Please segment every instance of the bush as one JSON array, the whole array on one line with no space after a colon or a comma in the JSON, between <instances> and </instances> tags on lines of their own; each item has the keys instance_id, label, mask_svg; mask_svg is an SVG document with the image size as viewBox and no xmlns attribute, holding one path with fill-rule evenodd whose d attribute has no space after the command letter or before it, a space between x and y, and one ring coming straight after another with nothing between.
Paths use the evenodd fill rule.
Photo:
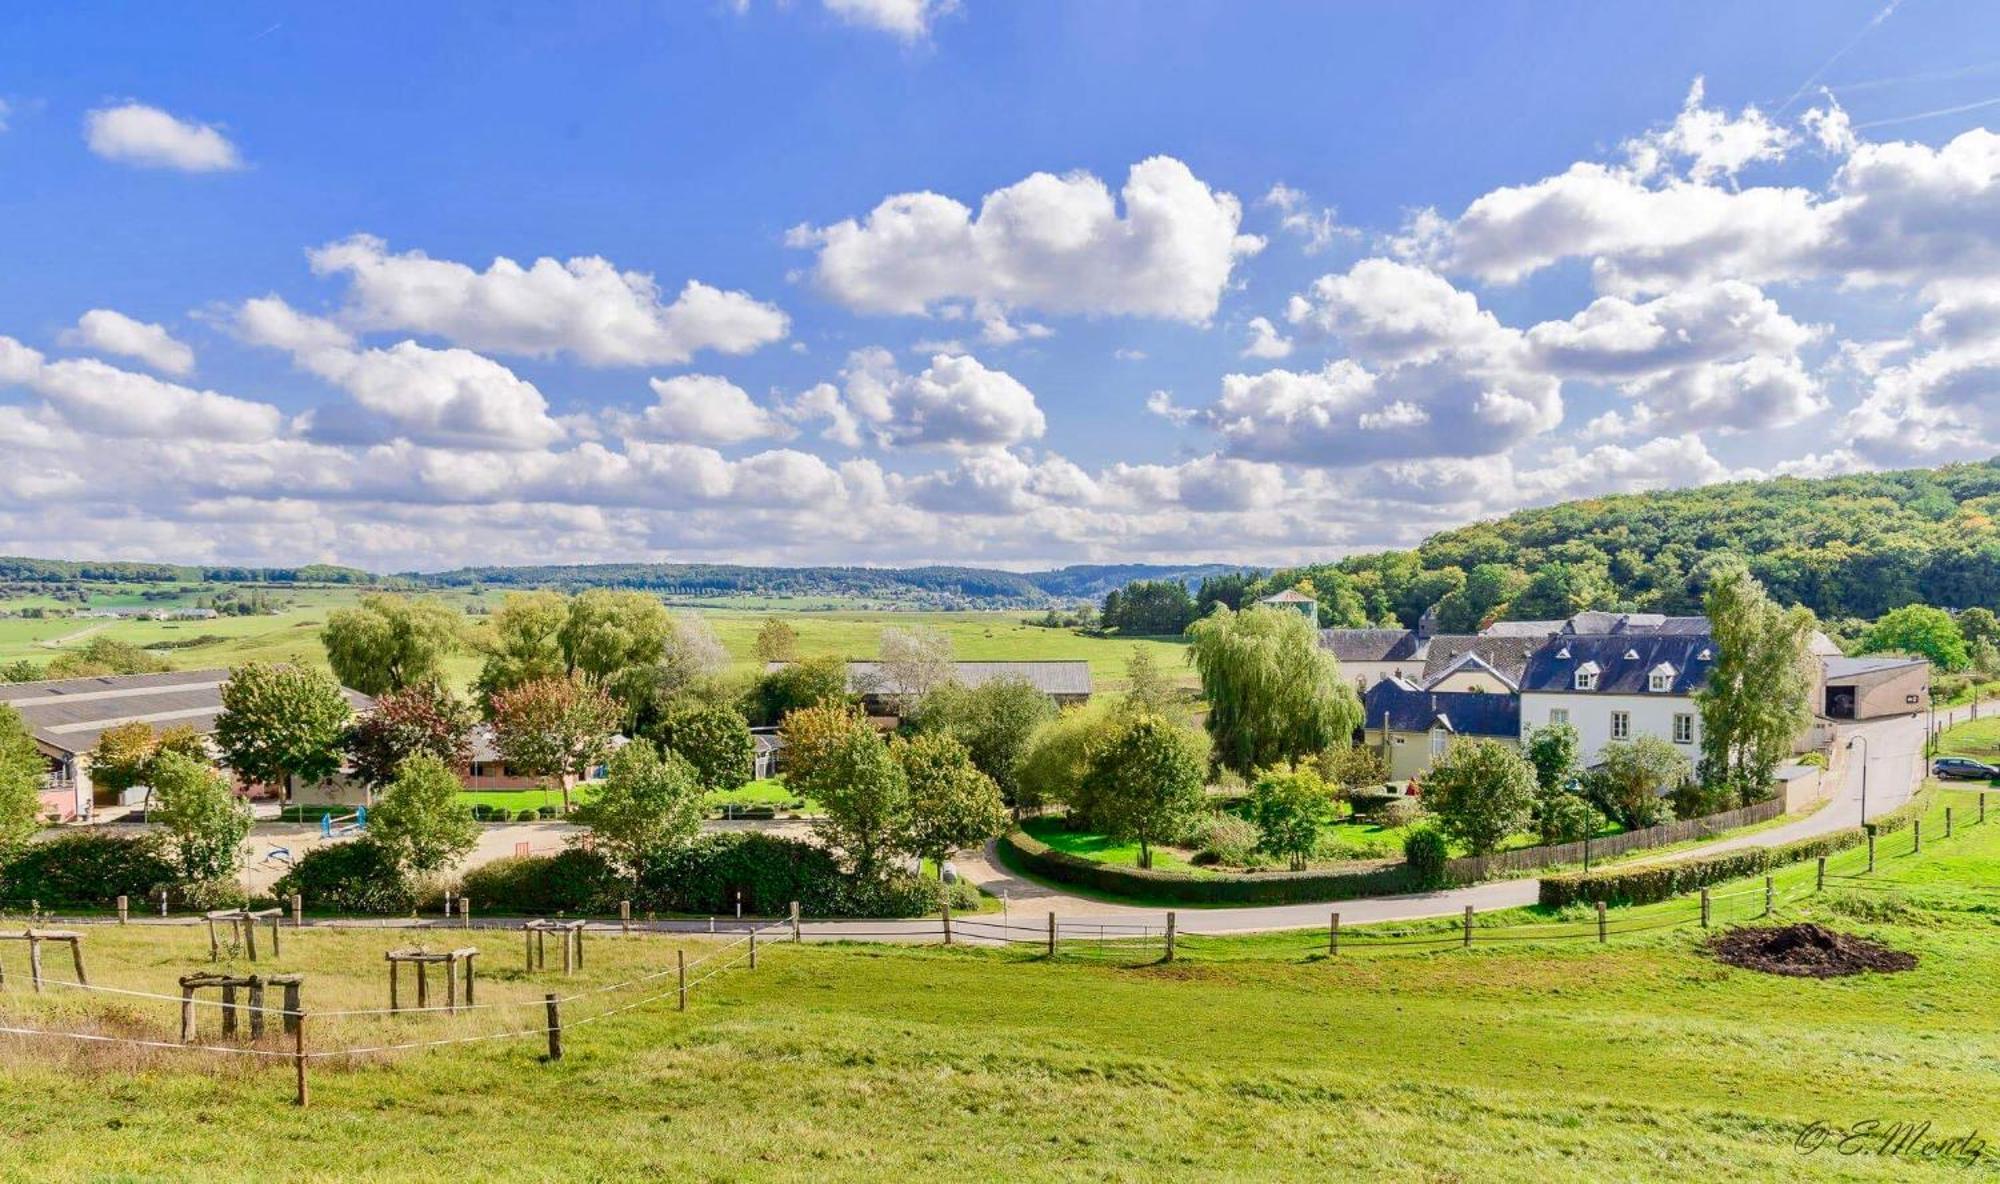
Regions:
<instances>
[{"instance_id":1,"label":"bush","mask_svg":"<svg viewBox=\"0 0 2000 1184\"><path fill-rule=\"evenodd\" d=\"M1865 830L1857 826L1769 848L1750 848L1707 857L1645 866L1625 871L1562 874L1545 877L1540 881L1540 904L1559 908L1582 900L1634 905L1655 903L1733 879L1762 874L1775 868L1836 853L1866 842ZM1927 810L1931 796L1925 793L1904 806L1874 821L1878 835L1905 830Z\"/></svg>"},{"instance_id":2,"label":"bush","mask_svg":"<svg viewBox=\"0 0 2000 1184\"><path fill-rule=\"evenodd\" d=\"M1254 861L1260 836L1258 828L1248 821L1230 813L1215 813L1201 820L1195 828L1195 844L1198 848L1194 861L1203 864L1222 863L1244 867Z\"/></svg>"},{"instance_id":3,"label":"bush","mask_svg":"<svg viewBox=\"0 0 2000 1184\"><path fill-rule=\"evenodd\" d=\"M524 808L515 813L514 820L517 822L532 822L537 821L540 817L536 809L532 808Z\"/></svg>"},{"instance_id":4,"label":"bush","mask_svg":"<svg viewBox=\"0 0 2000 1184\"><path fill-rule=\"evenodd\" d=\"M799 901L803 912L818 916L844 915L843 874L831 853L811 843L754 832L706 834L687 847L658 852L643 860L638 870L639 890L649 907L685 913L723 915L734 912L739 894L746 913L770 916L787 912L791 901Z\"/></svg>"},{"instance_id":5,"label":"bush","mask_svg":"<svg viewBox=\"0 0 2000 1184\"><path fill-rule=\"evenodd\" d=\"M504 913L534 915L608 913L615 911L619 901L631 895L603 854L572 847L553 856L506 856L466 872L460 884L459 893L473 902L474 907L486 914Z\"/></svg>"},{"instance_id":6,"label":"bush","mask_svg":"<svg viewBox=\"0 0 2000 1184\"><path fill-rule=\"evenodd\" d=\"M1449 851L1448 842L1443 832L1434 825L1425 824L1412 829L1404 838L1405 860L1411 880L1422 888L1433 888L1444 884Z\"/></svg>"},{"instance_id":7,"label":"bush","mask_svg":"<svg viewBox=\"0 0 2000 1184\"><path fill-rule=\"evenodd\" d=\"M560 813L559 809L552 805L544 805L537 808L534 812L534 818L538 820L552 820L558 817Z\"/></svg>"},{"instance_id":8,"label":"bush","mask_svg":"<svg viewBox=\"0 0 2000 1184\"><path fill-rule=\"evenodd\" d=\"M894 871L872 879L843 877L836 915L855 917L900 917L921 915L938 912L948 888L935 880L916 876L904 871Z\"/></svg>"},{"instance_id":9,"label":"bush","mask_svg":"<svg viewBox=\"0 0 2000 1184\"><path fill-rule=\"evenodd\" d=\"M1013 863L1050 880L1112 894L1149 900L1196 904L1282 904L1347 899L1405 891L1411 887L1407 868L1400 864L1362 870L1272 871L1241 875L1215 874L1201 875L1117 866L1057 851L1017 829L997 841L1000 852Z\"/></svg>"},{"instance_id":10,"label":"bush","mask_svg":"<svg viewBox=\"0 0 2000 1184\"><path fill-rule=\"evenodd\" d=\"M347 914L390 915L407 914L415 909L419 894L417 886L404 876L389 853L365 837L321 846L308 851L275 885L272 893L282 899L294 894L302 896L305 905L318 911Z\"/></svg>"},{"instance_id":11,"label":"bush","mask_svg":"<svg viewBox=\"0 0 2000 1184\"><path fill-rule=\"evenodd\" d=\"M1376 812L1378 824L1387 829L1395 829L1413 825L1425 817L1424 807L1420 799L1412 797L1404 797L1385 801Z\"/></svg>"},{"instance_id":12,"label":"bush","mask_svg":"<svg viewBox=\"0 0 2000 1184\"><path fill-rule=\"evenodd\" d=\"M24 907L32 900L46 906L110 907L119 895L128 896L135 905L176 880L175 870L165 857L156 837L77 832L25 846L0 865L0 900L13 907Z\"/></svg>"}]
</instances>

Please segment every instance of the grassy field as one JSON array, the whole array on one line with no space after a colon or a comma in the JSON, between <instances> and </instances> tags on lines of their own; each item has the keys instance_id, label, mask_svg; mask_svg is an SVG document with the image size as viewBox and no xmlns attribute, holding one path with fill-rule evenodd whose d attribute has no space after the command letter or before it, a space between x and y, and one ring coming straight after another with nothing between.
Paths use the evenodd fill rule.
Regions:
<instances>
[{"instance_id":1,"label":"grassy field","mask_svg":"<svg viewBox=\"0 0 2000 1184\"><path fill-rule=\"evenodd\" d=\"M950 637L956 657L969 660L1079 659L1089 661L1098 691L1121 689L1125 665L1135 646L1152 651L1161 670L1190 687L1197 685L1178 640L1099 638L1023 624L1028 612L789 611L704 608L674 610L699 613L710 624L731 655L730 676L746 683L760 671L754 652L755 636L767 616L778 616L796 629L801 655L832 653L851 658L874 658L883 628L925 626L940 629ZM214 641L156 652L176 668L228 667L252 660L296 662L325 666L325 654L317 635L332 608L355 601L363 592L346 588L299 588L282 594L292 602L281 614L200 621L166 621L0 618L0 664L23 658L44 664L67 647L101 634L142 645L214 637ZM448 675L462 688L470 684L479 667L479 658L469 650L449 660ZM498 605L498 594L441 593L453 605ZM92 607L114 607L122 598L92 599ZM476 637L481 621L471 616L467 632ZM27 602L12 600L0 603L15 609Z\"/></svg>"},{"instance_id":2,"label":"grassy field","mask_svg":"<svg viewBox=\"0 0 2000 1184\"><path fill-rule=\"evenodd\" d=\"M739 966L702 985L685 1016L667 998L614 1013L648 992L607 992L566 1005L566 1058L545 1064L539 1034L315 1065L311 1110L291 1109L289 1067L14 1038L0 1067L13 1178L42 1180L547 1179L1176 1179L1649 1180L1658 1178L1912 1180L1991 1178L1992 1167L1798 1148L1811 1123L1930 1122L1933 1140L1992 1127L2000 969L2000 818L1884 857L1874 888L1785 896L1782 919L1814 918L1918 954L1914 972L1826 981L1777 978L1719 966L1700 952L1698 931L1674 928L1594 940L1368 949L1359 931L1330 959L1316 934L1187 940L1175 965L993 950L768 945L754 974ZM671 939L592 937L584 975L524 974L514 934L472 933L484 951L481 1001L527 1003L455 1018L314 1020L313 1047L469 1037L535 1026L540 992L603 986L672 962ZM273 967L307 972L309 1008L380 1007L386 999L380 952L409 935L312 930L292 937ZM206 962L199 930L91 929L94 980L153 991ZM36 998L13 986L3 1003L12 1024L153 1035L171 1031L173 1004L57 993ZM1719 919L1757 911L1755 884L1719 888ZM1614 913L1614 926L1688 911L1680 902Z\"/></svg>"}]
</instances>

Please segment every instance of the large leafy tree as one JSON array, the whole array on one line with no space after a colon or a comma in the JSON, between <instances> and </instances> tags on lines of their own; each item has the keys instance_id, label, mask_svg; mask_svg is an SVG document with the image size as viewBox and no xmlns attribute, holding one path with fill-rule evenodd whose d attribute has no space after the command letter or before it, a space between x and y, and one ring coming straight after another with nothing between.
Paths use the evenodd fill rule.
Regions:
<instances>
[{"instance_id":1,"label":"large leafy tree","mask_svg":"<svg viewBox=\"0 0 2000 1184\"><path fill-rule=\"evenodd\" d=\"M583 776L604 757L621 716L620 708L604 689L573 676L557 675L536 679L493 696L490 713L498 751L509 766L530 775L560 779L566 812L570 805L571 779Z\"/></svg>"},{"instance_id":2,"label":"large leafy tree","mask_svg":"<svg viewBox=\"0 0 2000 1184\"><path fill-rule=\"evenodd\" d=\"M1479 563L1469 571L1462 586L1441 598L1437 604L1437 627L1443 633L1476 633L1484 624L1505 612L1510 601L1527 586L1527 580L1519 571L1502 563Z\"/></svg>"},{"instance_id":3,"label":"large leafy tree","mask_svg":"<svg viewBox=\"0 0 2000 1184\"><path fill-rule=\"evenodd\" d=\"M935 690L921 702L913 720L919 733L948 735L963 745L975 767L995 783L1008 804L1019 804L1019 790L1015 767L1035 730L1057 714L1053 699L1022 679L997 679L969 689L952 682Z\"/></svg>"},{"instance_id":4,"label":"large leafy tree","mask_svg":"<svg viewBox=\"0 0 2000 1184\"><path fill-rule=\"evenodd\" d=\"M1586 774L1583 782L1586 794L1607 814L1628 829L1647 827L1670 821L1673 811L1667 797L1692 775L1690 763L1672 744L1656 736L1641 736L1628 741L1611 741L1600 749L1596 765Z\"/></svg>"},{"instance_id":5,"label":"large leafy tree","mask_svg":"<svg viewBox=\"0 0 2000 1184\"><path fill-rule=\"evenodd\" d=\"M788 623L776 617L767 617L761 625L755 643L755 654L760 662L789 662L796 658L798 642L796 630Z\"/></svg>"},{"instance_id":6,"label":"large leafy tree","mask_svg":"<svg viewBox=\"0 0 2000 1184\"><path fill-rule=\"evenodd\" d=\"M1271 607L1257 607L1238 613L1219 606L1214 613L1190 627L1189 660L1199 672L1210 710L1206 723L1220 764L1249 777L1259 767L1295 761L1331 747L1346 746L1362 719L1361 705L1353 688L1340 676L1334 657L1319 646L1316 632L1301 613Z\"/></svg>"},{"instance_id":7,"label":"large leafy tree","mask_svg":"<svg viewBox=\"0 0 2000 1184\"><path fill-rule=\"evenodd\" d=\"M1139 867L1151 868L1153 848L1181 837L1206 809L1204 786L1206 755L1199 734L1155 716L1138 716L1124 721L1091 751L1081 789L1091 804L1091 816L1116 839L1140 844Z\"/></svg>"},{"instance_id":8,"label":"large leafy tree","mask_svg":"<svg viewBox=\"0 0 2000 1184\"><path fill-rule=\"evenodd\" d=\"M1869 629L1863 641L1863 652L1913 654L1928 658L1940 671L1955 672L1965 669L1970 663L1969 650L1959 622L1944 610L1925 605L1912 604L1896 609L1884 615Z\"/></svg>"},{"instance_id":9,"label":"large leafy tree","mask_svg":"<svg viewBox=\"0 0 2000 1184\"><path fill-rule=\"evenodd\" d=\"M703 790L730 791L749 783L754 778L754 739L742 714L729 705L686 699L670 708L646 733L656 744L688 763Z\"/></svg>"},{"instance_id":10,"label":"large leafy tree","mask_svg":"<svg viewBox=\"0 0 2000 1184\"><path fill-rule=\"evenodd\" d=\"M951 735L932 733L895 741L891 753L903 772L908 794L907 845L912 852L934 861L942 878L943 864L956 852L981 845L1006 830L1008 816L999 786L977 767L966 747Z\"/></svg>"},{"instance_id":11,"label":"large leafy tree","mask_svg":"<svg viewBox=\"0 0 2000 1184\"><path fill-rule=\"evenodd\" d=\"M380 696L372 709L354 722L344 739L344 747L355 776L369 786L383 786L394 780L402 763L414 755L429 755L454 768L465 765L471 757L471 733L477 718L472 708L437 682L423 682Z\"/></svg>"},{"instance_id":12,"label":"large leafy tree","mask_svg":"<svg viewBox=\"0 0 2000 1184\"><path fill-rule=\"evenodd\" d=\"M153 761L149 776L153 794L147 820L160 826L167 838L168 850L182 883L190 888L215 890L232 879L241 865L241 845L251 829L251 816L225 777L207 764L170 750Z\"/></svg>"},{"instance_id":13,"label":"large leafy tree","mask_svg":"<svg viewBox=\"0 0 2000 1184\"><path fill-rule=\"evenodd\" d=\"M1306 766L1297 768L1275 767L1262 771L1253 784L1250 803L1251 819L1259 830L1259 849L1286 859L1293 870L1302 870L1316 848L1322 832L1333 820L1336 799L1332 788L1313 768Z\"/></svg>"},{"instance_id":14,"label":"large leafy tree","mask_svg":"<svg viewBox=\"0 0 2000 1184\"><path fill-rule=\"evenodd\" d=\"M41 811L40 794L46 782L49 766L21 717L11 706L0 704L0 855L10 851L38 828Z\"/></svg>"},{"instance_id":15,"label":"large leafy tree","mask_svg":"<svg viewBox=\"0 0 2000 1184\"><path fill-rule=\"evenodd\" d=\"M1725 788L1744 805L1767 796L1775 768L1790 755L1794 741L1811 720L1810 694L1815 681L1809 642L1816 620L1807 608L1780 608L1741 561L1731 556L1712 565L1708 571L1705 606L1715 644L1714 660L1706 684L1695 696L1702 723L1701 779L1712 788Z\"/></svg>"},{"instance_id":16,"label":"large leafy tree","mask_svg":"<svg viewBox=\"0 0 2000 1184\"><path fill-rule=\"evenodd\" d=\"M117 792L121 792L148 783L150 770L159 741L151 725L142 721L133 721L106 729L90 752L88 763L90 778L94 786Z\"/></svg>"},{"instance_id":17,"label":"large leafy tree","mask_svg":"<svg viewBox=\"0 0 2000 1184\"><path fill-rule=\"evenodd\" d=\"M1555 561L1536 569L1520 592L1508 602L1508 616L1517 619L1532 620L1563 619L1586 610L1610 608L1618 599L1603 563L1574 563Z\"/></svg>"},{"instance_id":18,"label":"large leafy tree","mask_svg":"<svg viewBox=\"0 0 2000 1184\"><path fill-rule=\"evenodd\" d=\"M699 832L704 809L703 789L694 766L674 753L665 753L643 738L624 747L611 759L606 778L594 799L579 810L577 819L590 827L600 850L630 873L656 853L688 846Z\"/></svg>"},{"instance_id":19,"label":"large leafy tree","mask_svg":"<svg viewBox=\"0 0 2000 1184\"><path fill-rule=\"evenodd\" d=\"M437 599L380 594L363 597L357 606L333 610L320 633L331 667L342 683L373 697L441 678L444 660L458 648L460 634L458 614Z\"/></svg>"},{"instance_id":20,"label":"large leafy tree","mask_svg":"<svg viewBox=\"0 0 2000 1184\"><path fill-rule=\"evenodd\" d=\"M1567 723L1554 723L1531 729L1526 740L1525 754L1535 769L1539 787L1543 793L1555 792L1577 777L1580 738L1575 728Z\"/></svg>"},{"instance_id":21,"label":"large leafy tree","mask_svg":"<svg viewBox=\"0 0 2000 1184\"><path fill-rule=\"evenodd\" d=\"M903 710L909 710L924 697L955 680L956 670L949 636L936 628L920 626L911 628L885 628L880 635L878 668L885 686L893 688Z\"/></svg>"},{"instance_id":22,"label":"large leafy tree","mask_svg":"<svg viewBox=\"0 0 2000 1184\"><path fill-rule=\"evenodd\" d=\"M537 680L567 675L570 669L559 637L569 617L569 602L559 593L547 590L524 593L509 593L492 615L477 644L486 656L475 685L481 704L490 705L494 695Z\"/></svg>"},{"instance_id":23,"label":"large leafy tree","mask_svg":"<svg viewBox=\"0 0 2000 1184\"><path fill-rule=\"evenodd\" d=\"M1135 645L1129 653L1126 664L1126 689L1121 704L1122 709L1143 714L1154 714L1170 718L1180 709L1181 696L1149 649Z\"/></svg>"},{"instance_id":24,"label":"large leafy tree","mask_svg":"<svg viewBox=\"0 0 2000 1184\"><path fill-rule=\"evenodd\" d=\"M1116 729L1118 718L1104 705L1095 703L1071 706L1036 728L1017 758L1013 774L1015 789L1013 804L1017 810L1033 810L1054 802L1067 805L1077 819L1089 821L1088 798L1082 789L1091 751Z\"/></svg>"},{"instance_id":25,"label":"large leafy tree","mask_svg":"<svg viewBox=\"0 0 2000 1184\"><path fill-rule=\"evenodd\" d=\"M871 878L883 869L885 860L906 845L910 791L902 769L867 719L837 706L820 706L793 712L784 725L787 784L797 792L820 803L824 815L814 828L823 840L846 855L858 875Z\"/></svg>"},{"instance_id":26,"label":"large leafy tree","mask_svg":"<svg viewBox=\"0 0 2000 1184\"><path fill-rule=\"evenodd\" d=\"M1196 603L1184 584L1177 580L1139 581L1107 593L1100 615L1100 627L1130 636L1179 636L1196 617Z\"/></svg>"},{"instance_id":27,"label":"large leafy tree","mask_svg":"<svg viewBox=\"0 0 2000 1184\"><path fill-rule=\"evenodd\" d=\"M1427 770L1423 779L1423 801L1442 829L1474 855L1490 853L1507 837L1529 826L1538 790L1535 767L1510 746L1489 739L1462 739L1452 744Z\"/></svg>"},{"instance_id":28,"label":"large leafy tree","mask_svg":"<svg viewBox=\"0 0 2000 1184\"><path fill-rule=\"evenodd\" d=\"M299 666L250 663L235 669L219 691L222 709L216 721L214 738L230 769L247 781L284 785L289 795L293 780L312 784L332 776L341 765L340 746L353 712L344 692L329 672Z\"/></svg>"},{"instance_id":29,"label":"large leafy tree","mask_svg":"<svg viewBox=\"0 0 2000 1184\"><path fill-rule=\"evenodd\" d=\"M807 707L845 704L848 700L846 660L835 655L817 655L797 660L761 676L753 686L746 700L748 715L766 724L780 724L793 711Z\"/></svg>"},{"instance_id":30,"label":"large leafy tree","mask_svg":"<svg viewBox=\"0 0 2000 1184\"><path fill-rule=\"evenodd\" d=\"M475 847L480 829L462 795L463 786L450 766L432 754L418 754L405 759L396 775L379 796L369 816L368 835L404 874L420 878L446 869Z\"/></svg>"}]
</instances>

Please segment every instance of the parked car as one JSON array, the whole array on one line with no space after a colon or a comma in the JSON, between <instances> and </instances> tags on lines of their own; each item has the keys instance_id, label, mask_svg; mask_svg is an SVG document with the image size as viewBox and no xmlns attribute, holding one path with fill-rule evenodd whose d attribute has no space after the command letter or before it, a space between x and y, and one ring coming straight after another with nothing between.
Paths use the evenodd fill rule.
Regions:
<instances>
[{"instance_id":1,"label":"parked car","mask_svg":"<svg viewBox=\"0 0 2000 1184\"><path fill-rule=\"evenodd\" d=\"M1935 761L1934 770L1935 776L1945 779L1989 780L2000 779L2000 767L1969 758L1959 757L1943 757Z\"/></svg>"}]
</instances>

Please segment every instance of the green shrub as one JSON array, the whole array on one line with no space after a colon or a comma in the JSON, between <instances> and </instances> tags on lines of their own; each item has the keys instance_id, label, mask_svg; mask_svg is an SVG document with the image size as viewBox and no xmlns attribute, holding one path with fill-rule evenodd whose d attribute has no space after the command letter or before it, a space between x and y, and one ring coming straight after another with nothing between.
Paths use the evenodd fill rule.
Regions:
<instances>
[{"instance_id":1,"label":"green shrub","mask_svg":"<svg viewBox=\"0 0 2000 1184\"><path fill-rule=\"evenodd\" d=\"M1540 904L1559 908L1581 900L1636 905L1659 902L1729 880L1762 874L1775 868L1836 853L1866 842L1866 834L1859 826L1768 848L1751 848L1705 857L1657 864L1620 871L1563 874L1544 877L1540 883ZM1916 799L1874 821L1878 836L1906 829L1929 808L1930 794L1920 794Z\"/></svg>"},{"instance_id":2,"label":"green shrub","mask_svg":"<svg viewBox=\"0 0 2000 1184\"><path fill-rule=\"evenodd\" d=\"M1377 820L1382 827L1389 829L1396 829L1413 825L1425 817L1424 807L1420 799L1413 797L1403 797L1387 801L1377 812Z\"/></svg>"},{"instance_id":3,"label":"green shrub","mask_svg":"<svg viewBox=\"0 0 2000 1184\"><path fill-rule=\"evenodd\" d=\"M392 856L365 837L319 846L307 852L275 885L272 892L281 899L296 894L302 896L305 905L317 911L347 914L390 915L408 914L417 906L418 890L399 870Z\"/></svg>"},{"instance_id":4,"label":"green shrub","mask_svg":"<svg viewBox=\"0 0 2000 1184\"><path fill-rule=\"evenodd\" d=\"M516 822L533 822L538 821L540 816L536 810L532 808L525 808L518 811L514 817Z\"/></svg>"},{"instance_id":5,"label":"green shrub","mask_svg":"<svg viewBox=\"0 0 2000 1184\"><path fill-rule=\"evenodd\" d=\"M1434 888L1444 883L1449 850L1448 842L1443 832L1434 825L1426 824L1411 829L1404 839L1405 862L1412 882L1421 888Z\"/></svg>"},{"instance_id":6,"label":"green shrub","mask_svg":"<svg viewBox=\"0 0 2000 1184\"><path fill-rule=\"evenodd\" d=\"M534 817L539 820L552 820L558 817L560 813L559 809L553 805L544 805L537 808L534 812Z\"/></svg>"},{"instance_id":7,"label":"green shrub","mask_svg":"<svg viewBox=\"0 0 2000 1184\"><path fill-rule=\"evenodd\" d=\"M976 886L968 882L962 880L945 886L943 894L949 901L953 912L977 912L983 904L983 896Z\"/></svg>"},{"instance_id":8,"label":"green shrub","mask_svg":"<svg viewBox=\"0 0 2000 1184\"><path fill-rule=\"evenodd\" d=\"M1218 874L1200 875L1118 866L1057 851L1017 829L998 840L999 849L1017 865L1049 880L1122 896L1196 904L1279 904L1348 899L1405 891L1411 887L1407 868L1399 864L1359 870L1273 871L1239 875Z\"/></svg>"},{"instance_id":9,"label":"green shrub","mask_svg":"<svg viewBox=\"0 0 2000 1184\"><path fill-rule=\"evenodd\" d=\"M572 847L552 856L506 856L466 872L458 890L483 913L545 916L560 913L577 914L610 913L632 895L606 858L597 852Z\"/></svg>"},{"instance_id":10,"label":"green shrub","mask_svg":"<svg viewBox=\"0 0 2000 1184\"><path fill-rule=\"evenodd\" d=\"M1247 820L1230 813L1219 812L1203 818L1195 828L1197 853L1193 861L1203 864L1221 863L1236 866L1243 866L1255 861L1260 834L1257 827Z\"/></svg>"},{"instance_id":11,"label":"green shrub","mask_svg":"<svg viewBox=\"0 0 2000 1184\"><path fill-rule=\"evenodd\" d=\"M745 915L780 916L796 901L804 914L815 916L891 917L920 915L937 911L944 888L936 881L896 870L873 878L861 878L843 871L830 853L813 843L755 832L728 832L703 835L687 847L660 852L641 863L637 903L655 910L727 916L735 912L739 891Z\"/></svg>"},{"instance_id":12,"label":"green shrub","mask_svg":"<svg viewBox=\"0 0 2000 1184\"><path fill-rule=\"evenodd\" d=\"M35 900L45 907L111 907L118 895L126 895L136 908L159 888L176 882L175 870L163 855L156 836L73 832L48 841L28 844L0 866L0 900L20 909Z\"/></svg>"},{"instance_id":13,"label":"green shrub","mask_svg":"<svg viewBox=\"0 0 2000 1184\"><path fill-rule=\"evenodd\" d=\"M836 915L856 917L906 917L938 912L947 889L936 880L917 876L904 871L893 871L872 879L844 876L841 886L841 903Z\"/></svg>"}]
</instances>

